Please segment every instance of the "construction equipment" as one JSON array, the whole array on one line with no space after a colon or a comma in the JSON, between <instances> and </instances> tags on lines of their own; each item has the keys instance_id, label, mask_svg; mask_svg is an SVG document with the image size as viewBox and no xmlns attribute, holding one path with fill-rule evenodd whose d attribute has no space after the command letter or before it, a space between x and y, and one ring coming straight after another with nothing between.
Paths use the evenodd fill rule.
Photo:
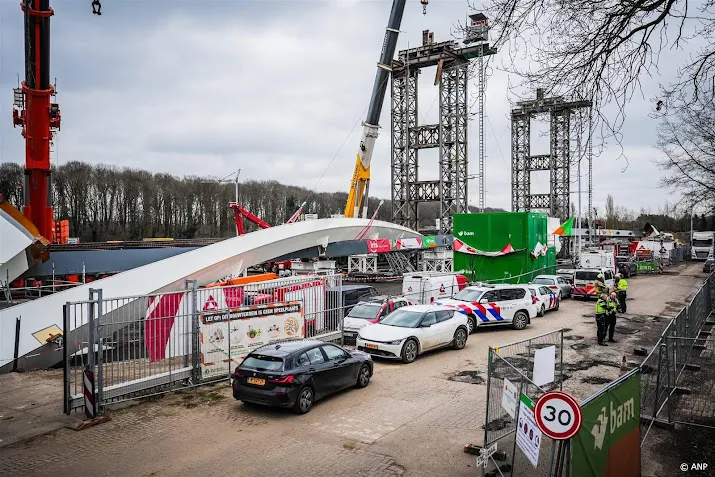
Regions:
<instances>
[{"instance_id":1,"label":"construction equipment","mask_svg":"<svg viewBox=\"0 0 715 477\"><path fill-rule=\"evenodd\" d=\"M53 237L53 215L51 187L50 146L55 130L59 130L61 117L58 104L52 102L55 92L55 86L50 83L50 18L54 13L47 0L23 0L20 7L24 13L25 78L20 87L14 89L13 114L13 126L21 126L25 144L26 157L23 213L34 225L42 236L48 239Z\"/></svg>"},{"instance_id":2,"label":"construction equipment","mask_svg":"<svg viewBox=\"0 0 715 477\"><path fill-rule=\"evenodd\" d=\"M345 217L367 217L368 196L370 179L370 163L376 139L378 135L379 120L395 51L406 0L393 0L390 16L387 25L380 58L377 64L377 71L368 109L366 120L362 123L363 130L344 214ZM420 0L423 7L423 13L426 13L426 6L429 0Z\"/></svg>"}]
</instances>

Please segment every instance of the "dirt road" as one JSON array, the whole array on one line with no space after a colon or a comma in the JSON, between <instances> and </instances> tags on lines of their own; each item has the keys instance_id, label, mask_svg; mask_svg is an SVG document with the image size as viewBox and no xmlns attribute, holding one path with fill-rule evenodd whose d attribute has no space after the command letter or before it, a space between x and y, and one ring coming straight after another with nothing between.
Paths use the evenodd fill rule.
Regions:
<instances>
[{"instance_id":1,"label":"dirt road","mask_svg":"<svg viewBox=\"0 0 715 477\"><path fill-rule=\"evenodd\" d=\"M462 351L445 350L426 355L409 365L378 360L372 383L364 390L351 390L317 403L311 412L303 416L242 404L233 399L227 384L176 393L112 413L113 421L79 432L64 429L29 441L0 448L0 475L43 475L180 476L207 475L274 476L475 476L474 457L461 452L464 443L481 443L486 385L449 380L456 373L472 370L477 378L485 377L488 346L515 341L561 328L569 329L565 362L579 364L566 381L564 389L583 399L601 387L601 381L617 378L623 354L633 363L639 362L632 352L635 345L651 346L667 321L704 280L699 264L684 264L670 268L668 275L636 277L630 280L628 314L618 318L617 344L607 347L595 346L594 302L564 301L560 310L534 320L526 330L494 329L473 334Z\"/></svg>"}]
</instances>

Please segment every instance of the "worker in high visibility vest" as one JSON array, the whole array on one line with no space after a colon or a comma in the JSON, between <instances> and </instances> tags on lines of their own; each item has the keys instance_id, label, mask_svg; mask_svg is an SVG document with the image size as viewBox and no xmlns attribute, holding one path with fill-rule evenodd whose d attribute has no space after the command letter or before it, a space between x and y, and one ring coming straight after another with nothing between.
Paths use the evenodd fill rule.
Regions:
<instances>
[{"instance_id":1,"label":"worker in high visibility vest","mask_svg":"<svg viewBox=\"0 0 715 477\"><path fill-rule=\"evenodd\" d=\"M607 303L606 328L607 326L608 341L614 343L617 341L614 338L615 329L616 321L616 316L618 309L618 304L616 292L612 292Z\"/></svg>"},{"instance_id":2,"label":"worker in high visibility vest","mask_svg":"<svg viewBox=\"0 0 715 477\"><path fill-rule=\"evenodd\" d=\"M608 304L608 295L604 293L600 294L597 300L595 310L596 314L597 334L597 338L598 344L604 346L608 346L605 342L606 332L606 317L609 309Z\"/></svg>"},{"instance_id":3,"label":"worker in high visibility vest","mask_svg":"<svg viewBox=\"0 0 715 477\"><path fill-rule=\"evenodd\" d=\"M603 273L599 273L597 276L596 280L594 282L594 286L597 298L598 297L599 297L603 294L608 292L608 290L605 284L605 278Z\"/></svg>"},{"instance_id":4,"label":"worker in high visibility vest","mask_svg":"<svg viewBox=\"0 0 715 477\"><path fill-rule=\"evenodd\" d=\"M619 313L626 313L626 302L628 285L626 280L623 277L619 272L616 276L615 286L618 299L619 307Z\"/></svg>"}]
</instances>

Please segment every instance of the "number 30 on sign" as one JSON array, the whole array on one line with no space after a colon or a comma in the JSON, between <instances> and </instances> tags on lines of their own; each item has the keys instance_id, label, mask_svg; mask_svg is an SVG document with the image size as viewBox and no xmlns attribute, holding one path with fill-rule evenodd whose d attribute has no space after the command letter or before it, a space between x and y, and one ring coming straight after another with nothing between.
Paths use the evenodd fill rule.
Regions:
<instances>
[{"instance_id":1,"label":"number 30 on sign","mask_svg":"<svg viewBox=\"0 0 715 477\"><path fill-rule=\"evenodd\" d=\"M558 440L564 440L569 439L576 435L580 429L582 422L582 416L580 407L577 401L571 396L560 391L550 391L541 396L538 400L534 409L535 418L537 425L542 432L553 439Z\"/></svg>"}]
</instances>

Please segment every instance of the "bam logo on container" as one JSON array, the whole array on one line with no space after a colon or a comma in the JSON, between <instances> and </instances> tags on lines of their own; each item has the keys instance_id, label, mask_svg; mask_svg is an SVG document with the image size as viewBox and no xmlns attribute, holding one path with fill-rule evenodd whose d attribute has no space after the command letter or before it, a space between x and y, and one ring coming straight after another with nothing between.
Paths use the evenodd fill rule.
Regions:
<instances>
[{"instance_id":1,"label":"bam logo on container","mask_svg":"<svg viewBox=\"0 0 715 477\"><path fill-rule=\"evenodd\" d=\"M474 236L474 232L472 231L460 231L456 234L461 237L462 236Z\"/></svg>"},{"instance_id":2,"label":"bam logo on container","mask_svg":"<svg viewBox=\"0 0 715 477\"><path fill-rule=\"evenodd\" d=\"M610 427L610 435L629 421L636 418L634 411L634 404L633 397L623 404L615 407L613 401L610 402L610 418L606 408L602 406L598 419L599 422L593 426L591 432L594 437L594 449L602 449L603 443L606 433L606 429ZM608 425L610 421L610 426Z\"/></svg>"},{"instance_id":3,"label":"bam logo on container","mask_svg":"<svg viewBox=\"0 0 715 477\"><path fill-rule=\"evenodd\" d=\"M640 374L633 374L601 394L601 395L582 406L583 426L573 441L573 449L571 469L571 475L582 477L640 477Z\"/></svg>"}]
</instances>

